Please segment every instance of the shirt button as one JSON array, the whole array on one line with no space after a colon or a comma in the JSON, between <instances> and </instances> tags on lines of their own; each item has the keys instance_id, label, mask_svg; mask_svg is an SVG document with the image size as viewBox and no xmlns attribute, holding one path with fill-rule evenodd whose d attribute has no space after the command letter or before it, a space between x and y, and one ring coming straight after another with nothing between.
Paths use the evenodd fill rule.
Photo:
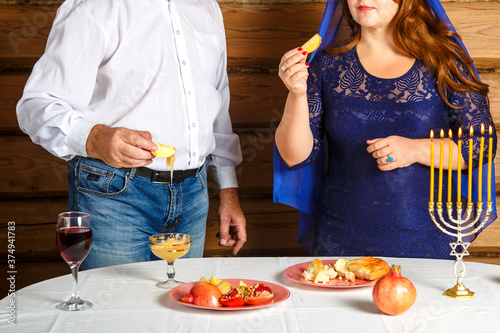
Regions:
<instances>
[{"instance_id":1,"label":"shirt button","mask_svg":"<svg viewBox=\"0 0 500 333\"><path fill-rule=\"evenodd\" d=\"M192 123L192 127L196 127L196 124L194 123Z\"/></svg>"},{"instance_id":2,"label":"shirt button","mask_svg":"<svg viewBox=\"0 0 500 333\"><path fill-rule=\"evenodd\" d=\"M188 91L188 95L191 95L193 93L190 91Z\"/></svg>"},{"instance_id":3,"label":"shirt button","mask_svg":"<svg viewBox=\"0 0 500 333\"><path fill-rule=\"evenodd\" d=\"M185 65L186 65L186 61L182 61L182 64Z\"/></svg>"},{"instance_id":4,"label":"shirt button","mask_svg":"<svg viewBox=\"0 0 500 333\"><path fill-rule=\"evenodd\" d=\"M196 152L193 152L192 155L195 156L196 156Z\"/></svg>"},{"instance_id":5,"label":"shirt button","mask_svg":"<svg viewBox=\"0 0 500 333\"><path fill-rule=\"evenodd\" d=\"M178 31L177 29L176 34L179 35L180 33L179 29Z\"/></svg>"}]
</instances>

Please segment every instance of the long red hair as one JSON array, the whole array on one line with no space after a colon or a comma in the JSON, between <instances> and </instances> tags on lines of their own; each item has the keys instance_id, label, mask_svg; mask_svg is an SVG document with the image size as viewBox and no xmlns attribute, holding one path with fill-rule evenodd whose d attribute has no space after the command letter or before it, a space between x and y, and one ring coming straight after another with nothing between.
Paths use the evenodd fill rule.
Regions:
<instances>
[{"instance_id":1,"label":"long red hair","mask_svg":"<svg viewBox=\"0 0 500 333\"><path fill-rule=\"evenodd\" d=\"M454 106L447 100L447 91L467 92L478 92L487 96L490 87L479 80L472 67L472 61L468 55L452 37L460 38L458 34L447 29L445 24L434 15L427 0L398 0L399 9L392 21L392 34L396 45L402 53L420 60L432 69L437 79L437 89L444 102L452 108L459 108L464 106ZM336 54L341 53L351 49L356 45L361 36L361 26L354 21L347 4L347 0L342 0L343 12L351 30L351 34L339 44L327 49L329 53ZM457 61L465 67L467 73L462 74L459 69Z\"/></svg>"}]
</instances>

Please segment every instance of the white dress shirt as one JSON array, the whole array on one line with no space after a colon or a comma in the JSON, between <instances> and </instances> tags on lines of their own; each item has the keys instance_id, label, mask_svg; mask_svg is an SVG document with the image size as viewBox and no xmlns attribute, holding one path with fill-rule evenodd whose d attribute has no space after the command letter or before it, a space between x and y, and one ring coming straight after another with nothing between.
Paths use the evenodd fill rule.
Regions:
<instances>
[{"instance_id":1,"label":"white dress shirt","mask_svg":"<svg viewBox=\"0 0 500 333\"><path fill-rule=\"evenodd\" d=\"M154 141L177 147L174 169L179 170L198 168L206 161L208 167L213 166L214 174L221 188L237 187L235 167L242 159L238 136L233 133L228 111L229 103L225 35L221 11L216 0L66 0L59 9L49 36L45 52L36 64L24 90L24 94L17 107L17 114L20 127L32 140L60 158L68 160L77 155L86 156L86 140L93 126L100 124L150 132ZM167 170L164 159L155 158L149 169Z\"/></svg>"}]
</instances>

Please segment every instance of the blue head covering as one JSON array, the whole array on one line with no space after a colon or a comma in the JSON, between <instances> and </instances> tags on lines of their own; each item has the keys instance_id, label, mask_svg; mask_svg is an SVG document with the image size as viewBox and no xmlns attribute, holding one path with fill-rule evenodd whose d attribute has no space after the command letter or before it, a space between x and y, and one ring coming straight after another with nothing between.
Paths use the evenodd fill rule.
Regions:
<instances>
[{"instance_id":1,"label":"blue head covering","mask_svg":"<svg viewBox=\"0 0 500 333\"><path fill-rule=\"evenodd\" d=\"M297 208L300 212L300 218L298 239L300 244L312 254L312 249L314 233L314 218L316 205L325 169L325 153L323 149L315 160L310 164L298 170L290 171L281 158L275 146L274 151L274 173L273 200ZM321 47L311 55L310 62L316 53L331 44L335 39L343 18L341 0L328 0L318 32L322 39ZM429 4L437 17L446 24L447 28L457 33L439 0L428 0ZM493 211L483 229L496 219L496 191L494 183L495 177L495 168L492 161L492 178L493 186L490 190L493 203ZM473 170L472 201L476 202L478 198L477 183L478 169ZM487 176L489 164L485 163L483 167L483 198L487 199ZM468 183L466 174L462 174L462 196L468 197ZM460 46L468 53L465 46L460 38L453 37ZM475 73L479 77L475 65L471 64ZM476 237L472 237L466 241L471 241ZM456 172L453 177L456 181Z\"/></svg>"}]
</instances>

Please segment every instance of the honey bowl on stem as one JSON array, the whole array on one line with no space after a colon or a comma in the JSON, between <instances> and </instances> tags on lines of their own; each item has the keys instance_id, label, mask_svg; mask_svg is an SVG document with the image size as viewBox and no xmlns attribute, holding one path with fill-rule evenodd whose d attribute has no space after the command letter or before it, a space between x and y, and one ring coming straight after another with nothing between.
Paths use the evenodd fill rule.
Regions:
<instances>
[{"instance_id":1,"label":"honey bowl on stem","mask_svg":"<svg viewBox=\"0 0 500 333\"><path fill-rule=\"evenodd\" d=\"M159 233L149 237L149 242L151 250L157 257L164 259L167 263L167 274L168 278L166 281L157 283L156 286L160 288L171 289L184 283L174 280L175 273L174 264L175 260L185 255L189 251L191 243L191 235L180 233Z\"/></svg>"}]
</instances>

